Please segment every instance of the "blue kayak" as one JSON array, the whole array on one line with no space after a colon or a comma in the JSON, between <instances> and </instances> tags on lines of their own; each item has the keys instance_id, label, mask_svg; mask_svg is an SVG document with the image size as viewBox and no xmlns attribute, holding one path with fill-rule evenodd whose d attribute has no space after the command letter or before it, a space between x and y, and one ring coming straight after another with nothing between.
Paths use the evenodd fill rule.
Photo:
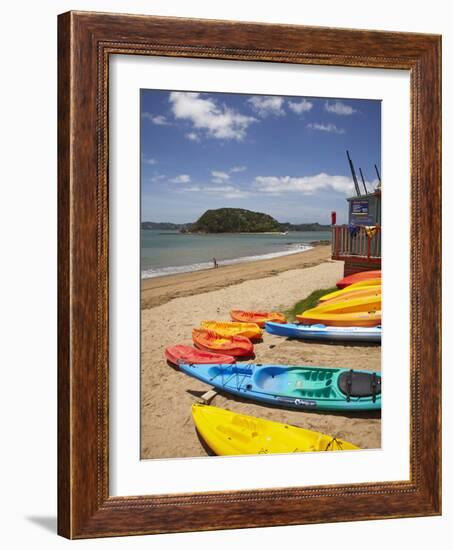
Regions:
<instances>
[{"instance_id":1,"label":"blue kayak","mask_svg":"<svg viewBox=\"0 0 453 550\"><path fill-rule=\"evenodd\" d=\"M218 389L245 398L273 405L291 408L328 411L346 411L377 410L381 408L381 375L375 372L323 367L246 364L180 364L180 370Z\"/></svg>"},{"instance_id":2,"label":"blue kayak","mask_svg":"<svg viewBox=\"0 0 453 550\"><path fill-rule=\"evenodd\" d=\"M323 324L305 325L288 323L284 324L272 322L265 322L265 331L274 335L292 338L312 340L331 341L366 342L381 343L381 338L382 330L381 326L371 327L340 327L328 326Z\"/></svg>"}]
</instances>

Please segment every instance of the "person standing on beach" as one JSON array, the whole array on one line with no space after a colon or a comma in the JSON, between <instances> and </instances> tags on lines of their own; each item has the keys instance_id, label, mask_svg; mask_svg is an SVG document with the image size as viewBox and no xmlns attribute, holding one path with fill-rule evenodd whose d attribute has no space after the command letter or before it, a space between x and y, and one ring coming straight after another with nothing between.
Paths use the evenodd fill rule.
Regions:
<instances>
[{"instance_id":1,"label":"person standing on beach","mask_svg":"<svg viewBox=\"0 0 453 550\"><path fill-rule=\"evenodd\" d=\"M218 264L216 259L214 256L213 260L214 268L218 268Z\"/></svg>"}]
</instances>

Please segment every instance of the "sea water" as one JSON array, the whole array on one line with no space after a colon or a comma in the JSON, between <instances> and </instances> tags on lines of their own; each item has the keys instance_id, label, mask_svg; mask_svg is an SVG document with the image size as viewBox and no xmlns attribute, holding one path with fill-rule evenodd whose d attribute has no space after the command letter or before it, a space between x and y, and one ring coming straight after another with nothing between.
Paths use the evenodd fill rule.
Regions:
<instances>
[{"instance_id":1,"label":"sea water","mask_svg":"<svg viewBox=\"0 0 453 550\"><path fill-rule=\"evenodd\" d=\"M141 278L149 278L178 273L197 271L213 267L213 258L215 258L220 266L249 261L272 258L296 253L309 250L312 242L322 240L331 240L331 231L289 232L285 234L213 234L201 235L180 233L176 231L158 230L141 230Z\"/></svg>"}]
</instances>

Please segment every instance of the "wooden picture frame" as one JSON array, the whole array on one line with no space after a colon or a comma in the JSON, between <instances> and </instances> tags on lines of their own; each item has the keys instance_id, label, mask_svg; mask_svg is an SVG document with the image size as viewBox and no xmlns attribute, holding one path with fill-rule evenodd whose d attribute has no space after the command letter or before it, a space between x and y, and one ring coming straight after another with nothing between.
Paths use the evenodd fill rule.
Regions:
<instances>
[{"instance_id":1,"label":"wooden picture frame","mask_svg":"<svg viewBox=\"0 0 453 550\"><path fill-rule=\"evenodd\" d=\"M58 533L69 538L78 538L253 527L386 518L437 515L441 513L441 366L441 308L441 123L441 38L434 35L340 29L81 12L70 12L59 16L58 192L59 230L58 254L59 332L58 357ZM411 418L410 481L152 496L116 497L109 496L109 442L108 242L109 198L108 175L108 112L109 58L111 54L185 57L410 70L411 120L411 359Z\"/></svg>"}]
</instances>

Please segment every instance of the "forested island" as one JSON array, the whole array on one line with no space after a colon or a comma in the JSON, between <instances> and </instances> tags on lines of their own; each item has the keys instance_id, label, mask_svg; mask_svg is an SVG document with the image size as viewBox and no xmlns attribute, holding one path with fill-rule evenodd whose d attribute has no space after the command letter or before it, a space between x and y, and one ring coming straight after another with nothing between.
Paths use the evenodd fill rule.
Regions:
<instances>
[{"instance_id":1,"label":"forested island","mask_svg":"<svg viewBox=\"0 0 453 550\"><path fill-rule=\"evenodd\" d=\"M271 232L279 232L281 231L279 222L270 215L239 208L221 208L213 210L207 210L190 228L190 233L248 233Z\"/></svg>"},{"instance_id":2,"label":"forested island","mask_svg":"<svg viewBox=\"0 0 453 550\"><path fill-rule=\"evenodd\" d=\"M325 231L330 229L330 225L325 225L317 223L308 223L294 224L286 222L281 223L271 216L267 214L239 208L222 208L207 210L196 222L192 223L178 224L170 222L142 222L140 227L144 230L164 230L179 231L183 233L199 233L203 234L216 233L269 233L273 232L278 233L290 231Z\"/></svg>"}]
</instances>

